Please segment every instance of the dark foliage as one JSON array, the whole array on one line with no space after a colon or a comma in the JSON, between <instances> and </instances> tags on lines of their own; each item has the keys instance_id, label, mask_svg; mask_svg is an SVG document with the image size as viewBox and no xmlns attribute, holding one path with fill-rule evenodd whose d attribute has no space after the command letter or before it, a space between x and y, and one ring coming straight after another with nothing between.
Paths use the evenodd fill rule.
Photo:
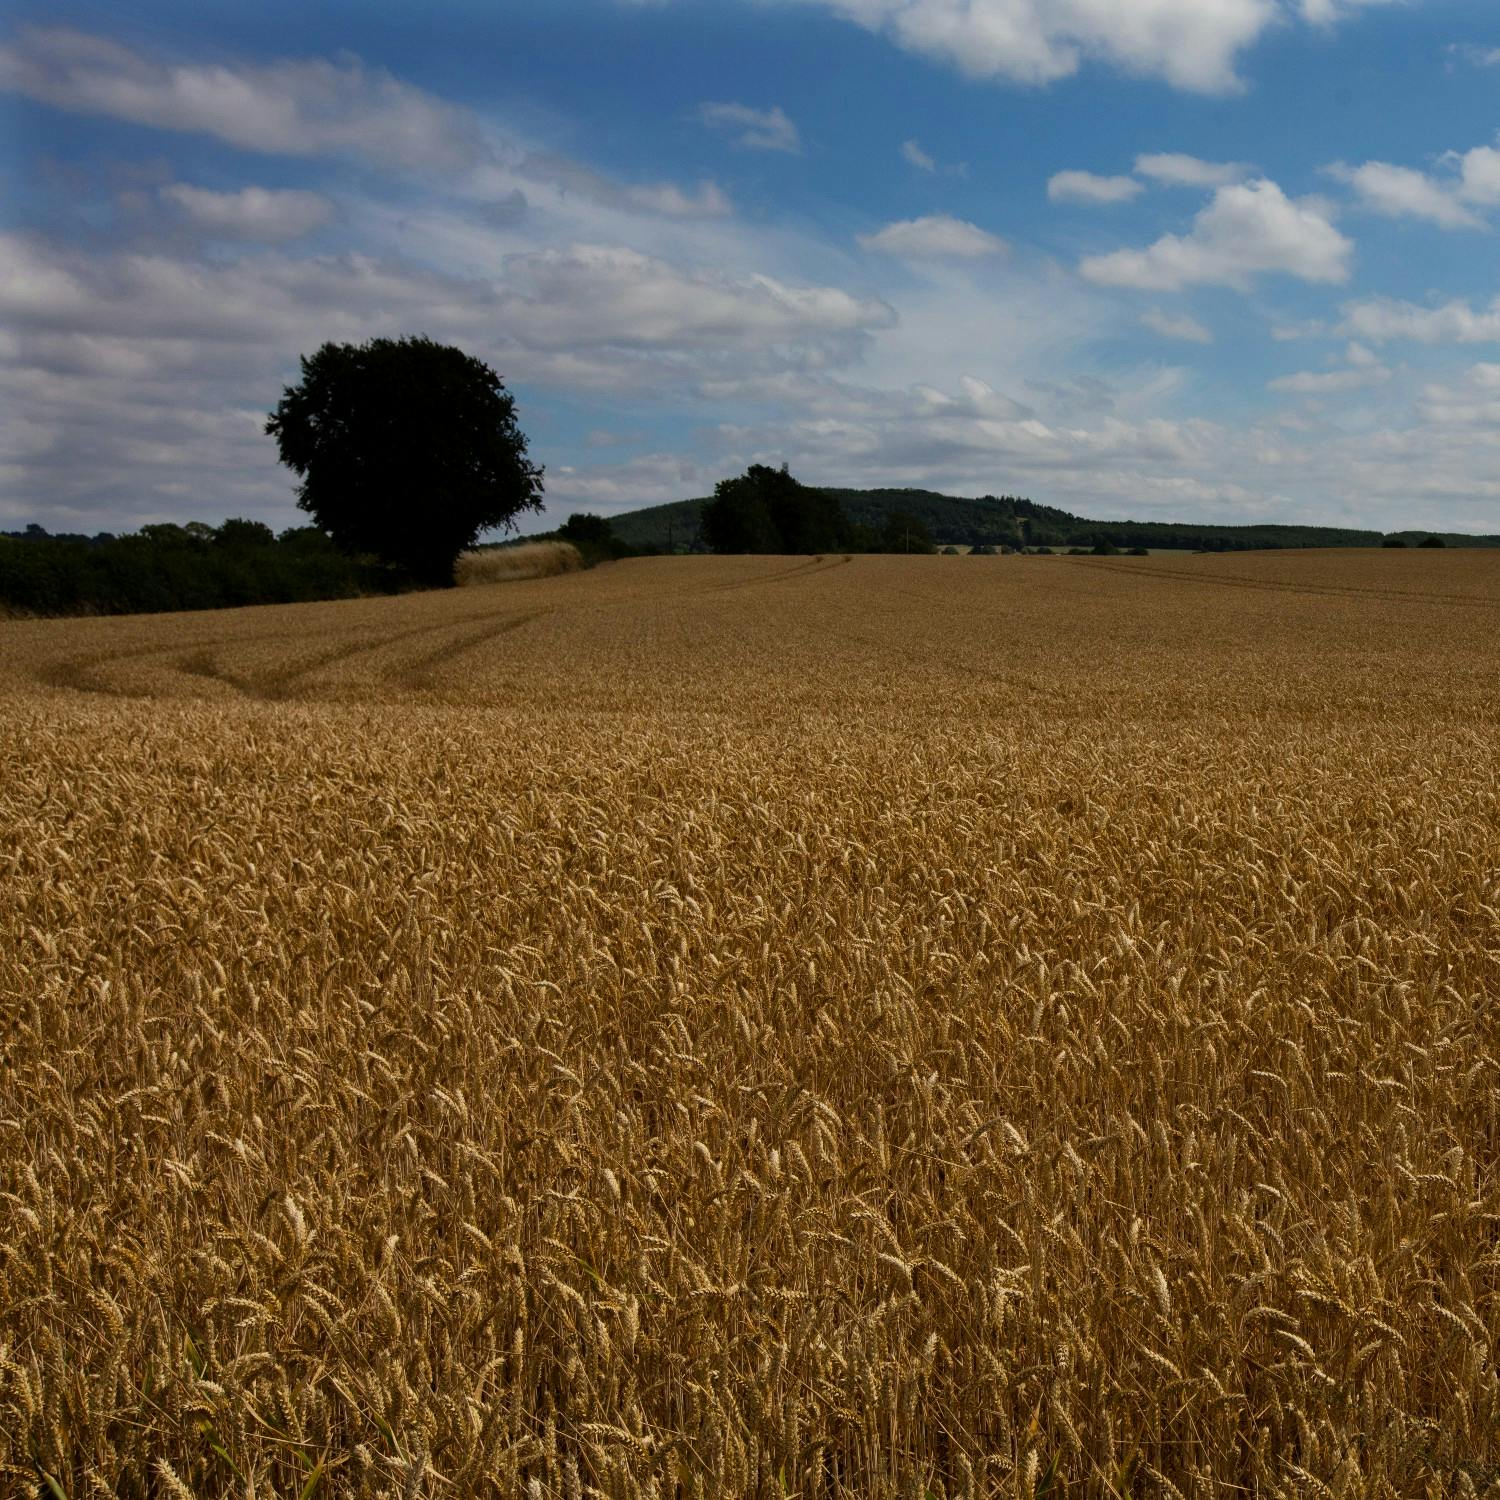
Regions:
<instances>
[{"instance_id":1,"label":"dark foliage","mask_svg":"<svg viewBox=\"0 0 1500 1500\"><path fill-rule=\"evenodd\" d=\"M837 501L824 491L800 484L784 467L778 470L765 465L753 465L741 476L724 480L716 485L714 498L703 505L701 525L703 539L710 549L719 553L816 554L849 546L851 529Z\"/></svg>"},{"instance_id":2,"label":"dark foliage","mask_svg":"<svg viewBox=\"0 0 1500 1500\"><path fill-rule=\"evenodd\" d=\"M569 542L575 546L588 566L633 555L637 549L630 548L615 535L608 519L589 513L573 513L554 534L558 539Z\"/></svg>"},{"instance_id":3,"label":"dark foliage","mask_svg":"<svg viewBox=\"0 0 1500 1500\"><path fill-rule=\"evenodd\" d=\"M886 517L880 532L878 548L866 549L894 553L932 554L937 550L927 526L921 518L904 510L892 510Z\"/></svg>"},{"instance_id":4,"label":"dark foliage","mask_svg":"<svg viewBox=\"0 0 1500 1500\"><path fill-rule=\"evenodd\" d=\"M1441 537L1434 535L1430 535L1423 540L1418 546L1422 548L1442 548L1446 546L1445 541Z\"/></svg>"},{"instance_id":5,"label":"dark foliage","mask_svg":"<svg viewBox=\"0 0 1500 1500\"><path fill-rule=\"evenodd\" d=\"M540 509L543 474L526 457L528 443L515 422L514 402L495 370L463 351L425 338L375 339L361 345L327 343L301 363L302 382L286 388L265 429L277 439L281 460L302 479L298 502L345 553L371 555L431 586L451 585L455 558L487 529L511 525L522 511Z\"/></svg>"},{"instance_id":6,"label":"dark foliage","mask_svg":"<svg viewBox=\"0 0 1500 1500\"><path fill-rule=\"evenodd\" d=\"M1381 546L1388 549L1395 548L1404 548L1408 545L1406 541L1398 536L1388 536L1382 541Z\"/></svg>"},{"instance_id":7,"label":"dark foliage","mask_svg":"<svg viewBox=\"0 0 1500 1500\"><path fill-rule=\"evenodd\" d=\"M855 536L843 550L862 550L858 539L869 532L880 533L889 514L897 509L921 520L938 543L977 546L1017 545L1023 534L1027 548L1090 548L1103 537L1118 548L1176 549L1192 553L1311 547L1375 547L1383 540L1379 532L1325 527L1270 525L1235 526L1160 522L1090 520L1019 497L985 495L977 498L954 497L916 489L824 489L838 501ZM613 516L614 533L629 545L677 549L702 545L701 520L708 500L685 500ZM1468 536L1450 532L1443 537L1449 546L1500 546L1500 536ZM1426 533L1407 533L1409 544L1416 545Z\"/></svg>"},{"instance_id":8,"label":"dark foliage","mask_svg":"<svg viewBox=\"0 0 1500 1500\"><path fill-rule=\"evenodd\" d=\"M851 522L835 492L801 484L786 469L754 464L741 476L719 482L712 500L704 503L701 513L701 535L709 549L719 553L820 554L833 551L931 553L937 550L923 517L898 508L881 515L878 525Z\"/></svg>"},{"instance_id":9,"label":"dark foliage","mask_svg":"<svg viewBox=\"0 0 1500 1500\"><path fill-rule=\"evenodd\" d=\"M397 580L389 569L356 562L335 548L318 528L296 528L278 538L262 523L235 519L215 529L201 523L148 525L137 534L105 538L51 537L39 527L29 528L24 539L0 538L0 606L24 614L49 615L157 612L346 597L392 587Z\"/></svg>"}]
</instances>

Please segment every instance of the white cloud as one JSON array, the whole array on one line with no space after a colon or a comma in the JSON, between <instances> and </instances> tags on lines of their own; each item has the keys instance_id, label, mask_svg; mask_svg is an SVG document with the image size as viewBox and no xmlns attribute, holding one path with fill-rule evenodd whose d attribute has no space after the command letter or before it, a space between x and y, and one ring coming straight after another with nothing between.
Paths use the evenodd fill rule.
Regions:
<instances>
[{"instance_id":1,"label":"white cloud","mask_svg":"<svg viewBox=\"0 0 1500 1500\"><path fill-rule=\"evenodd\" d=\"M187 221L208 233L220 237L277 243L296 239L327 224L334 216L334 204L318 193L299 190L277 190L251 186L235 191L218 192L178 182L159 189L160 197L174 205Z\"/></svg>"},{"instance_id":2,"label":"white cloud","mask_svg":"<svg viewBox=\"0 0 1500 1500\"><path fill-rule=\"evenodd\" d=\"M1166 235L1144 250L1124 250L1084 259L1079 270L1088 279L1099 284L1155 290L1176 290L1194 284L1220 284L1245 289L1257 275L1279 273L1318 283L1343 282L1348 276L1353 244L1331 224L1324 204L1312 199L1290 200L1276 183L1263 179L1220 188L1209 206L1199 212L1188 235Z\"/></svg>"},{"instance_id":3,"label":"white cloud","mask_svg":"<svg viewBox=\"0 0 1500 1500\"><path fill-rule=\"evenodd\" d=\"M1452 384L1433 383L1424 387L1418 410L1423 420L1436 426L1480 429L1488 435L1500 426L1500 363L1479 363L1471 366Z\"/></svg>"},{"instance_id":4,"label":"white cloud","mask_svg":"<svg viewBox=\"0 0 1500 1500\"><path fill-rule=\"evenodd\" d=\"M734 101L701 104L698 114L703 123L711 127L735 134L737 144L747 148L797 154L802 150L800 134L796 125L779 106L763 111Z\"/></svg>"},{"instance_id":5,"label":"white cloud","mask_svg":"<svg viewBox=\"0 0 1500 1500\"><path fill-rule=\"evenodd\" d=\"M890 325L895 315L886 303L825 286L792 286L764 274L741 278L704 268L686 268L621 247L580 246L508 258L497 302L501 327L527 345L541 350L632 349L711 350L723 355L738 348L777 347L795 365L797 346L833 356L841 349L849 353L870 332Z\"/></svg>"},{"instance_id":6,"label":"white cloud","mask_svg":"<svg viewBox=\"0 0 1500 1500\"><path fill-rule=\"evenodd\" d=\"M297 258L264 250L230 262L64 248L26 236L0 234L0 420L0 466L8 465L9 505L72 520L107 512L112 526L201 512L205 502L289 521L288 484L258 426L301 353L322 343L425 331L488 359L520 393L523 413L539 387L604 390L649 401L721 375L828 370L857 358L872 335L895 321L887 304L825 286L674 264L627 250L583 247L503 257L489 277L462 277L357 255Z\"/></svg>"},{"instance_id":7,"label":"white cloud","mask_svg":"<svg viewBox=\"0 0 1500 1500\"><path fill-rule=\"evenodd\" d=\"M725 475L722 470L697 459L667 452L643 454L618 463L581 466L552 464L546 469L547 515L559 518L569 510L582 507L607 515L645 506L710 493L715 483Z\"/></svg>"},{"instance_id":8,"label":"white cloud","mask_svg":"<svg viewBox=\"0 0 1500 1500\"><path fill-rule=\"evenodd\" d=\"M1382 366L1365 369L1345 369L1326 372L1301 372L1268 381L1268 389L1279 393L1321 396L1343 393L1382 383L1390 378L1390 371Z\"/></svg>"},{"instance_id":9,"label":"white cloud","mask_svg":"<svg viewBox=\"0 0 1500 1500\"><path fill-rule=\"evenodd\" d=\"M1327 325L1320 320L1310 319L1295 323L1274 323L1270 330L1272 339L1277 342L1288 342L1325 337L1328 332Z\"/></svg>"},{"instance_id":10,"label":"white cloud","mask_svg":"<svg viewBox=\"0 0 1500 1500\"><path fill-rule=\"evenodd\" d=\"M1228 185L1240 181L1249 174L1250 168L1240 163L1220 163L1203 160L1184 153L1154 153L1137 156L1134 168L1136 173L1162 185L1205 189Z\"/></svg>"},{"instance_id":11,"label":"white cloud","mask_svg":"<svg viewBox=\"0 0 1500 1500\"><path fill-rule=\"evenodd\" d=\"M1107 205L1130 201L1143 190L1143 184L1129 176L1105 176L1079 170L1068 170L1055 173L1048 182L1048 199L1055 202L1074 202Z\"/></svg>"},{"instance_id":12,"label":"white cloud","mask_svg":"<svg viewBox=\"0 0 1500 1500\"><path fill-rule=\"evenodd\" d=\"M1384 384L1391 379L1391 372L1373 352L1356 340L1348 344L1344 353L1344 367L1325 371L1306 371L1276 378L1268 382L1267 388L1276 393L1301 395L1319 398L1352 392Z\"/></svg>"},{"instance_id":13,"label":"white cloud","mask_svg":"<svg viewBox=\"0 0 1500 1500\"><path fill-rule=\"evenodd\" d=\"M1493 147L1483 146L1474 148L1456 158L1459 169L1458 194L1468 202L1490 206L1500 204L1500 151Z\"/></svg>"},{"instance_id":14,"label":"white cloud","mask_svg":"<svg viewBox=\"0 0 1500 1500\"><path fill-rule=\"evenodd\" d=\"M1280 13L1275 0L804 0L826 7L872 30L888 33L903 47L945 61L971 75L1042 84L1075 74L1085 60L1097 61L1137 75L1161 78L1184 89L1214 93L1236 89L1235 59L1242 50L1255 42Z\"/></svg>"},{"instance_id":15,"label":"white cloud","mask_svg":"<svg viewBox=\"0 0 1500 1500\"><path fill-rule=\"evenodd\" d=\"M514 176L573 192L614 209L673 218L721 217L733 210L718 186L707 181L690 191L671 183L621 184L567 157L494 146L474 115L356 60L290 59L264 64L207 64L170 62L147 57L113 41L67 29L26 27L0 49L0 92L16 92L61 109L119 119L166 130L209 135L242 149L299 157L356 156L379 167L451 174L453 183L500 169Z\"/></svg>"},{"instance_id":16,"label":"white cloud","mask_svg":"<svg viewBox=\"0 0 1500 1500\"><path fill-rule=\"evenodd\" d=\"M64 28L23 27L12 41L0 47L0 88L69 111L105 116L166 130L207 134L240 148L301 157L328 154L356 155L379 164L424 170L454 170L478 160L481 142L472 116L359 61L285 60L262 65L173 63L149 59L119 43Z\"/></svg>"},{"instance_id":17,"label":"white cloud","mask_svg":"<svg viewBox=\"0 0 1500 1500\"><path fill-rule=\"evenodd\" d=\"M692 192L670 182L635 184L618 182L575 160L551 152L535 151L511 154L511 159L485 163L473 176L482 181L502 169L523 181L573 194L605 208L628 212L652 214L668 218L715 218L729 216L733 210L730 201L714 182L705 180Z\"/></svg>"},{"instance_id":18,"label":"white cloud","mask_svg":"<svg viewBox=\"0 0 1500 1500\"><path fill-rule=\"evenodd\" d=\"M941 163L921 146L917 139L908 139L900 146L900 155L910 165L928 174L940 173L954 178L968 178L970 169L967 162Z\"/></svg>"},{"instance_id":19,"label":"white cloud","mask_svg":"<svg viewBox=\"0 0 1500 1500\"><path fill-rule=\"evenodd\" d=\"M966 259L981 258L1003 253L1007 247L1003 240L969 222L946 215L933 215L910 220L896 221L871 234L859 236L859 243L866 248L904 259L918 260L951 258Z\"/></svg>"},{"instance_id":20,"label":"white cloud","mask_svg":"<svg viewBox=\"0 0 1500 1500\"><path fill-rule=\"evenodd\" d=\"M924 151L915 139L909 139L903 143L900 149L903 159L920 170L931 173L936 171L937 164L934 158Z\"/></svg>"},{"instance_id":21,"label":"white cloud","mask_svg":"<svg viewBox=\"0 0 1500 1500\"><path fill-rule=\"evenodd\" d=\"M1480 228L1484 223L1460 202L1456 188L1436 181L1420 171L1379 161L1371 161L1354 168L1339 163L1324 169L1331 175L1349 184L1366 207L1387 217L1413 217L1426 220L1445 228Z\"/></svg>"},{"instance_id":22,"label":"white cloud","mask_svg":"<svg viewBox=\"0 0 1500 1500\"><path fill-rule=\"evenodd\" d=\"M1186 314L1173 315L1159 309L1152 309L1143 314L1140 320L1142 325L1164 337L1176 340L1206 344L1213 343L1213 335L1210 330L1197 320Z\"/></svg>"},{"instance_id":23,"label":"white cloud","mask_svg":"<svg viewBox=\"0 0 1500 1500\"><path fill-rule=\"evenodd\" d=\"M1436 307L1424 307L1408 302L1380 297L1347 304L1343 309L1342 333L1377 343L1399 340L1408 340L1425 344L1463 344L1500 342L1500 297L1496 297L1488 306L1477 311L1466 301L1454 300Z\"/></svg>"},{"instance_id":24,"label":"white cloud","mask_svg":"<svg viewBox=\"0 0 1500 1500\"><path fill-rule=\"evenodd\" d=\"M1451 43L1447 49L1451 57L1475 66L1486 67L1500 65L1500 48L1483 46L1473 43Z\"/></svg>"}]
</instances>

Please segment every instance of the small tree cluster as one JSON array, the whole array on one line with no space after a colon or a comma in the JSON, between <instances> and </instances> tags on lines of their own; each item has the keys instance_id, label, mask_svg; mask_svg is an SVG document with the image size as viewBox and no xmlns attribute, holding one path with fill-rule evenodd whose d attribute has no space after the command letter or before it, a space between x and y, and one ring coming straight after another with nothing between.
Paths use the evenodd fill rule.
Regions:
<instances>
[{"instance_id":1,"label":"small tree cluster","mask_svg":"<svg viewBox=\"0 0 1500 1500\"><path fill-rule=\"evenodd\" d=\"M740 476L720 481L702 513L702 536L713 552L732 554L819 554L832 551L933 553L937 549L923 520L900 510L890 511L879 531L850 523L836 494L801 483L792 476L784 464L780 469L756 464Z\"/></svg>"}]
</instances>

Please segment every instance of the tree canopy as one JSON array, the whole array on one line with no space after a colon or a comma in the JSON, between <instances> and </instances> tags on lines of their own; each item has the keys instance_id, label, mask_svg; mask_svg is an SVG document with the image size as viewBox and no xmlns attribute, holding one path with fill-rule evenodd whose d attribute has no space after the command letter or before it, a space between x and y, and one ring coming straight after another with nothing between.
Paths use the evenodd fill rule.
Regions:
<instances>
[{"instance_id":1,"label":"tree canopy","mask_svg":"<svg viewBox=\"0 0 1500 1500\"><path fill-rule=\"evenodd\" d=\"M713 551L724 553L809 554L835 550L847 543L850 528L837 499L826 491L802 485L786 470L758 464L750 466L743 475L718 482L713 499L702 508L703 539Z\"/></svg>"},{"instance_id":2,"label":"tree canopy","mask_svg":"<svg viewBox=\"0 0 1500 1500\"><path fill-rule=\"evenodd\" d=\"M542 508L543 470L527 461L527 441L516 423L513 398L494 369L457 348L417 337L396 340L377 338L360 345L325 343L313 356L301 358L301 383L286 388L265 429L278 443L281 460L299 476L298 503L344 552L372 555L425 584L451 585L455 559L487 529L512 525L518 513Z\"/></svg>"}]
</instances>

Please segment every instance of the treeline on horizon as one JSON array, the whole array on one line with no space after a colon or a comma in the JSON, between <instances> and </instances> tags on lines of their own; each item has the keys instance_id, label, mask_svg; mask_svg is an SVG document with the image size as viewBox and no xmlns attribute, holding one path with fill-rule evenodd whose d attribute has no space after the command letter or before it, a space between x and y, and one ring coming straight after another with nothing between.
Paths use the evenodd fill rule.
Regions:
<instances>
[{"instance_id":1,"label":"treeline on horizon","mask_svg":"<svg viewBox=\"0 0 1500 1500\"><path fill-rule=\"evenodd\" d=\"M820 486L818 494L836 499L856 539L885 533L895 515L903 531L919 527L933 543L982 549L1127 550L1138 547L1203 552L1325 547L1374 547L1403 545L1498 546L1500 537L1412 529L1388 534L1373 530L1271 524L1240 526L1144 521L1103 521L1086 518L1018 496L955 497L920 489L856 489ZM714 497L666 503L615 516L611 521L613 532L625 546L671 551L717 551L704 517L725 487L720 484ZM913 550L917 548L847 545L842 550Z\"/></svg>"},{"instance_id":2,"label":"treeline on horizon","mask_svg":"<svg viewBox=\"0 0 1500 1500\"><path fill-rule=\"evenodd\" d=\"M149 525L132 534L51 534L38 525L0 534L0 607L25 615L125 614L310 601L392 591L402 584L390 568L340 552L319 527L292 527L278 535L262 522L232 518L215 527L199 522Z\"/></svg>"}]
</instances>

